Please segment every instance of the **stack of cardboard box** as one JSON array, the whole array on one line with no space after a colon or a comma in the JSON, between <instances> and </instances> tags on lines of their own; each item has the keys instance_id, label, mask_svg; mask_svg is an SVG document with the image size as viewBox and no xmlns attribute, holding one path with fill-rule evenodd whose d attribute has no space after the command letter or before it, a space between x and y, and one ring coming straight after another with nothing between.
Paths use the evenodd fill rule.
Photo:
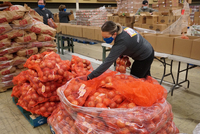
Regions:
<instances>
[{"instance_id":1,"label":"stack of cardboard box","mask_svg":"<svg viewBox=\"0 0 200 134\"><path fill-rule=\"evenodd\" d=\"M101 33L101 28L96 26L87 26L77 25L73 25L69 23L56 23L58 27L57 28L57 33L60 33L73 36L86 38L88 39L100 41L104 41L103 40Z\"/></svg>"},{"instance_id":2,"label":"stack of cardboard box","mask_svg":"<svg viewBox=\"0 0 200 134\"><path fill-rule=\"evenodd\" d=\"M158 3L156 4L152 4L152 8L156 9L160 11L167 11L167 12L172 9L173 10L177 9L181 9L183 6L183 4L178 1L180 0L158 0Z\"/></svg>"},{"instance_id":3,"label":"stack of cardboard box","mask_svg":"<svg viewBox=\"0 0 200 134\"><path fill-rule=\"evenodd\" d=\"M128 16L120 16L114 15L116 16L109 15L108 18L109 21L112 21L116 23L119 23L123 26L129 27L133 28L133 25L135 21L135 16L134 15Z\"/></svg>"},{"instance_id":4,"label":"stack of cardboard box","mask_svg":"<svg viewBox=\"0 0 200 134\"><path fill-rule=\"evenodd\" d=\"M200 11L199 9L199 12L195 12L194 15L194 19L193 23L196 25L200 25ZM200 9L200 7L198 8Z\"/></svg>"},{"instance_id":5,"label":"stack of cardboard box","mask_svg":"<svg viewBox=\"0 0 200 134\"><path fill-rule=\"evenodd\" d=\"M159 31L163 31L165 29L170 25L176 21L180 16L173 16L173 14L169 12L165 13L155 12L154 15L150 15L149 13L143 12L145 13L141 13L141 15L136 15L135 18L135 22L134 27L139 27L147 29Z\"/></svg>"},{"instance_id":6,"label":"stack of cardboard box","mask_svg":"<svg viewBox=\"0 0 200 134\"><path fill-rule=\"evenodd\" d=\"M198 60L200 60L200 55L199 51L200 47L200 37L192 36L188 36L189 39L182 39L180 35L169 35L155 34L151 34L147 33L149 34L142 34L145 39L148 40L156 52L171 54L184 57L190 58Z\"/></svg>"}]
</instances>

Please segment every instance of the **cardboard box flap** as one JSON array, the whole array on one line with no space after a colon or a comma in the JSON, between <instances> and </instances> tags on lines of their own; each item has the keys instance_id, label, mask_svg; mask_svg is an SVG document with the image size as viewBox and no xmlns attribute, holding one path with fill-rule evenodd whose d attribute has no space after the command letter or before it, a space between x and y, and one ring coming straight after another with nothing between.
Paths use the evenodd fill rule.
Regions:
<instances>
[{"instance_id":1,"label":"cardboard box flap","mask_svg":"<svg viewBox=\"0 0 200 134\"><path fill-rule=\"evenodd\" d=\"M148 16L152 15L148 12L144 12L140 13L140 16Z\"/></svg>"}]
</instances>

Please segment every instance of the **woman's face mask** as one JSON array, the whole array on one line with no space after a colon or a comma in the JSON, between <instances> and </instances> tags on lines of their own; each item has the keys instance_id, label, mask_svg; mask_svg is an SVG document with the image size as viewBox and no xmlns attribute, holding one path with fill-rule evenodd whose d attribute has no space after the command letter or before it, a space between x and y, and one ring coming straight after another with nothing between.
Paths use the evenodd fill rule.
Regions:
<instances>
[{"instance_id":1,"label":"woman's face mask","mask_svg":"<svg viewBox=\"0 0 200 134\"><path fill-rule=\"evenodd\" d=\"M64 12L66 12L66 8L65 7Z\"/></svg>"},{"instance_id":2,"label":"woman's face mask","mask_svg":"<svg viewBox=\"0 0 200 134\"><path fill-rule=\"evenodd\" d=\"M42 9L46 6L44 5L38 5L39 8Z\"/></svg>"}]
</instances>

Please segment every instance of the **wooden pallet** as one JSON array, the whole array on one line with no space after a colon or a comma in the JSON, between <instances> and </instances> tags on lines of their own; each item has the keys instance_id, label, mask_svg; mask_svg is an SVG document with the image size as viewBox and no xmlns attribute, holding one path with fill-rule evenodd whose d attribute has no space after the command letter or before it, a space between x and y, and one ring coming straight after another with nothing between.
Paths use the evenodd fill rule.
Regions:
<instances>
[{"instance_id":1,"label":"wooden pallet","mask_svg":"<svg viewBox=\"0 0 200 134\"><path fill-rule=\"evenodd\" d=\"M1 93L13 88L13 86L8 86L10 87L4 87L0 89L0 93Z\"/></svg>"},{"instance_id":2,"label":"wooden pallet","mask_svg":"<svg viewBox=\"0 0 200 134\"><path fill-rule=\"evenodd\" d=\"M47 118L39 115L32 114L32 113L27 111L20 106L16 105L21 112L24 116L29 122L33 127L37 127L47 123ZM18 100L18 98L16 97L12 97L14 104L17 104Z\"/></svg>"}]
</instances>

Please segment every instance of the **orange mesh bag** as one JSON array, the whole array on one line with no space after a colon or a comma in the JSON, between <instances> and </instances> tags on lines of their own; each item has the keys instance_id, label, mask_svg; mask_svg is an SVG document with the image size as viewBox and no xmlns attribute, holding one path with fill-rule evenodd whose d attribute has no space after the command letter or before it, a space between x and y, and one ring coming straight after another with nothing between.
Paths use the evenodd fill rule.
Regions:
<instances>
[{"instance_id":1,"label":"orange mesh bag","mask_svg":"<svg viewBox=\"0 0 200 134\"><path fill-rule=\"evenodd\" d=\"M122 56L124 57L119 57L116 61L116 71L120 72L121 73L126 73L126 67L130 67L131 63L129 60L129 57L127 56Z\"/></svg>"},{"instance_id":2,"label":"orange mesh bag","mask_svg":"<svg viewBox=\"0 0 200 134\"><path fill-rule=\"evenodd\" d=\"M36 70L38 72L39 80L43 82L53 81L60 80L64 78L69 80L70 79L74 77L70 75L72 74L68 72L70 69L70 61L66 60L67 61L62 61L59 55L54 52L44 52L41 54L39 54L31 56L24 65L24 67L25 67Z\"/></svg>"},{"instance_id":3,"label":"orange mesh bag","mask_svg":"<svg viewBox=\"0 0 200 134\"><path fill-rule=\"evenodd\" d=\"M71 64L71 69L72 73L76 76L79 76L88 75L93 69L90 61L83 59L80 58L80 57L72 55Z\"/></svg>"},{"instance_id":4,"label":"orange mesh bag","mask_svg":"<svg viewBox=\"0 0 200 134\"><path fill-rule=\"evenodd\" d=\"M118 90L122 95L126 97L129 101L141 106L150 106L156 102L160 99L165 96L166 90L161 85L149 83L149 82L141 80L132 81L128 82L129 81L125 82L120 80L115 79L117 80L113 81L113 84L116 90Z\"/></svg>"},{"instance_id":5,"label":"orange mesh bag","mask_svg":"<svg viewBox=\"0 0 200 134\"><path fill-rule=\"evenodd\" d=\"M71 104L81 106L84 104L86 99L89 95L94 88L95 90L95 86L94 81L90 80L89 81L85 81L88 78L84 77L80 77L82 78L76 78L71 80L61 87L57 89L63 91L64 99L70 102ZM85 80L81 80L81 79L85 79Z\"/></svg>"}]
</instances>

